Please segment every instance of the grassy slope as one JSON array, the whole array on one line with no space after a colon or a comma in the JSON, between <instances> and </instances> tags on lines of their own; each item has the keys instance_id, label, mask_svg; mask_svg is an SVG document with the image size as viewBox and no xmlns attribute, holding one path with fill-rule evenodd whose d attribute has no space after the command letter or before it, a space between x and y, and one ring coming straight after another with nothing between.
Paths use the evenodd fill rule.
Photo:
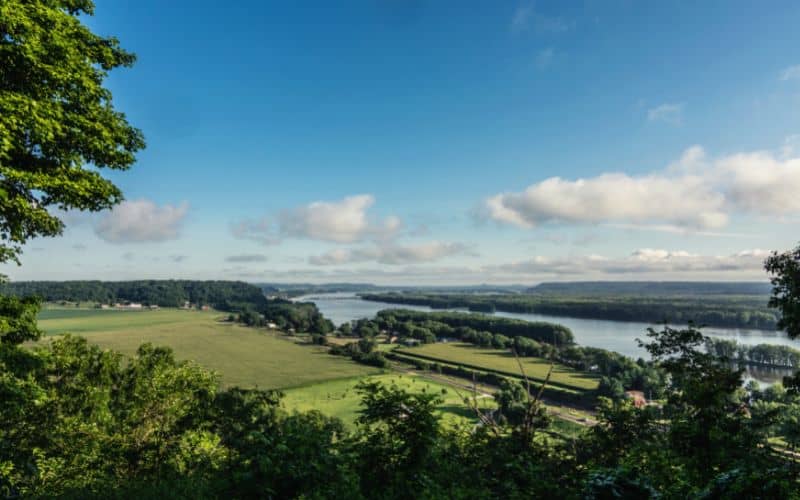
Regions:
<instances>
[{"instance_id":1,"label":"grassy slope","mask_svg":"<svg viewBox=\"0 0 800 500\"><path fill-rule=\"evenodd\" d=\"M329 355L321 348L298 345L281 337L277 334L219 322L220 313L163 309L156 311L106 311L83 309L84 315L69 314L65 317L53 309L43 312L40 326L47 334L76 333L105 348L113 349L128 355L133 354L138 346L145 342L172 347L178 358L192 360L219 373L223 386L234 386L267 388L282 388L339 378L353 377L377 373L376 369L355 363L345 358Z\"/></svg>"},{"instance_id":2,"label":"grassy slope","mask_svg":"<svg viewBox=\"0 0 800 500\"><path fill-rule=\"evenodd\" d=\"M467 343L438 343L422 345L414 348L400 349L396 352L413 355L417 354L437 359L454 364L467 364L489 370L497 370L513 373L520 373L520 369L514 356L505 350L476 347ZM582 373L560 365L556 365L551 376L551 381L580 390L595 389L598 384L598 379L588 374ZM526 374L533 379L543 379L546 375L550 365L549 361L539 358L526 357L521 359Z\"/></svg>"}]
</instances>

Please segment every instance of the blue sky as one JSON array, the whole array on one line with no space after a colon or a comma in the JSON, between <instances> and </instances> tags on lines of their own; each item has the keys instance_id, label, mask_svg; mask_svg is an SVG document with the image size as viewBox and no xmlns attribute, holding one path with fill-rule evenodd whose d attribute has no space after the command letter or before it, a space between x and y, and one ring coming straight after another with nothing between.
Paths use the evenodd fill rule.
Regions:
<instances>
[{"instance_id":1,"label":"blue sky","mask_svg":"<svg viewBox=\"0 0 800 500\"><path fill-rule=\"evenodd\" d=\"M33 240L26 247L22 267L7 266L2 270L13 279L221 278L254 281L369 281L381 283L532 283L548 280L603 279L765 279L759 265L767 249L786 249L798 241L800 222L800 6L795 2L652 2L442 2L438 1L286 2L135 1L98 0L95 17L85 20L99 33L117 36L139 59L134 68L114 71L108 81L117 106L146 136L148 146L132 170L108 175L122 187L128 201L110 213L67 216L68 228L62 238Z\"/></svg>"}]
</instances>

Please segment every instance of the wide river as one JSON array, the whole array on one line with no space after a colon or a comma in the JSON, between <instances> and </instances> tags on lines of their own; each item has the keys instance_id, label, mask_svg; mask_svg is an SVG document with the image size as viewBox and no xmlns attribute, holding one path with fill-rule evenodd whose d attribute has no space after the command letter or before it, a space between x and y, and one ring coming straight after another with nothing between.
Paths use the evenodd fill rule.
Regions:
<instances>
[{"instance_id":1,"label":"wide river","mask_svg":"<svg viewBox=\"0 0 800 500\"><path fill-rule=\"evenodd\" d=\"M647 353L637 345L636 338L646 340L646 329L653 326L645 323L587 319L524 313L498 312L494 315L530 321L544 321L562 324L572 330L577 343L582 345L603 348L636 358L647 357ZM299 301L314 302L324 315L338 325L356 319L374 317L378 311L389 308L402 308L423 311L432 311L431 307L393 304L363 300L353 293L332 293L311 295L295 298ZM782 332L777 331L723 328L704 328L703 333L709 336L734 340L743 344L780 344L800 348L800 341L792 341ZM785 370L750 369L749 374L754 378L763 382L772 382L791 372Z\"/></svg>"}]
</instances>

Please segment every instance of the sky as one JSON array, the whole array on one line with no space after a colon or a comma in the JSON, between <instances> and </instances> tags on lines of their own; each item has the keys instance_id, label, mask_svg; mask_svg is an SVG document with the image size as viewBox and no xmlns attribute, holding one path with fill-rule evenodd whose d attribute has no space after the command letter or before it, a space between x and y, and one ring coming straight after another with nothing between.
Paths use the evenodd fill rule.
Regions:
<instances>
[{"instance_id":1,"label":"sky","mask_svg":"<svg viewBox=\"0 0 800 500\"><path fill-rule=\"evenodd\" d=\"M765 280L762 262L769 251L791 249L800 239L800 8L798 2L649 2L615 1L547 2L380 0L328 2L97 0L95 15L84 20L97 33L115 36L139 57L134 67L112 71L107 81L116 105L145 136L148 145L130 171L105 173L124 191L127 200L108 213L65 213L66 229L62 237L32 240L25 247L21 266L5 265L0 270L14 280L177 278L243 280L253 282L360 282L432 285L588 280Z\"/></svg>"}]
</instances>

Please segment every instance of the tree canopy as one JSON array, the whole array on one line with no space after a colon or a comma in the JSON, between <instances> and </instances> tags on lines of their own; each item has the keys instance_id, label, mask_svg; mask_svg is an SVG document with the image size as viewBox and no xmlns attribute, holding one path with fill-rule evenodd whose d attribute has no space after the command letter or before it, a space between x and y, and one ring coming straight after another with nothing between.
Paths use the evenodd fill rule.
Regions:
<instances>
[{"instance_id":1,"label":"tree canopy","mask_svg":"<svg viewBox=\"0 0 800 500\"><path fill-rule=\"evenodd\" d=\"M4 0L0 5L0 240L0 262L17 261L23 244L32 237L59 235L65 226L58 212L73 209L95 211L110 208L124 198L118 187L101 175L101 168L125 170L135 162L135 153L145 146L142 133L128 123L124 114L114 108L111 93L103 84L108 72L115 68L133 65L136 56L122 49L117 38L98 36L81 22L81 17L93 14L94 6L92 0L52 0L44 1Z\"/></svg>"}]
</instances>

